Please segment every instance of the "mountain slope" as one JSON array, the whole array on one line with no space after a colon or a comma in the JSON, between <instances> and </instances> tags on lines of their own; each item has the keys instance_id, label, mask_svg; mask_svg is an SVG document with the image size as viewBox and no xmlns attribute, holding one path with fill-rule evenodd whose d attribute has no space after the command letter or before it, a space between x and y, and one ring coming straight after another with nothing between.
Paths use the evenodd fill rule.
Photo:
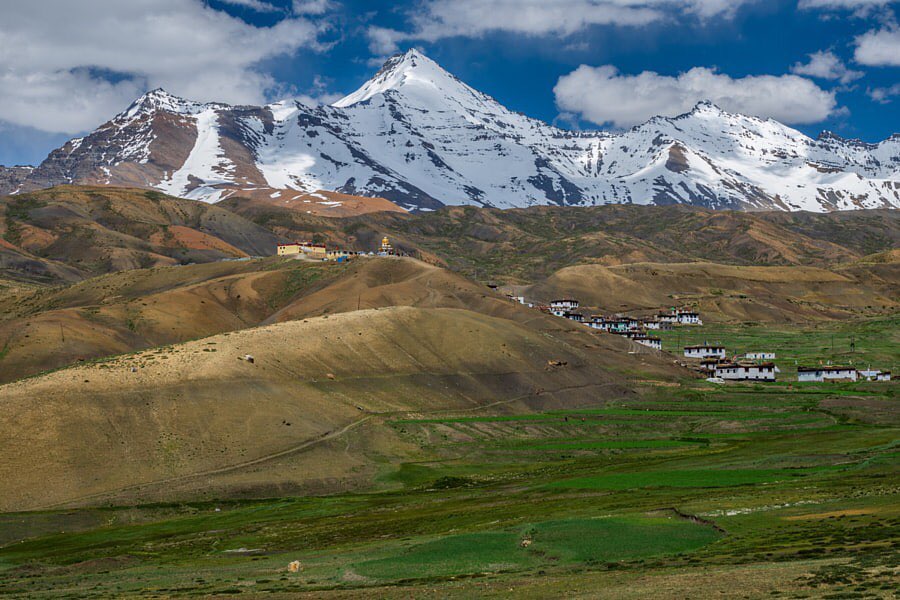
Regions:
<instances>
[{"instance_id":1,"label":"mountain slope","mask_svg":"<svg viewBox=\"0 0 900 600\"><path fill-rule=\"evenodd\" d=\"M385 462L399 462L411 449L395 431L377 424L403 415L447 412L478 415L481 409L505 412L596 405L601 389L604 399L632 395L634 386L623 373L645 375L645 371L671 378L685 375L668 361L654 355L633 356L623 351L629 342L620 339L604 343L620 345L616 351L583 343L594 336L578 330L576 345L548 331L467 310L392 307L275 324L69 369L1 386L0 434L7 440L0 473L9 483L0 490L0 510L20 510L60 503L95 503L102 498L170 500L201 497L268 496L344 490L370 484ZM548 368L550 360L565 362L563 367ZM237 360L248 353L255 362Z\"/></svg>"},{"instance_id":2,"label":"mountain slope","mask_svg":"<svg viewBox=\"0 0 900 600\"><path fill-rule=\"evenodd\" d=\"M155 191L101 187L62 186L55 188L0 198L0 276L44 282L76 281L93 275L128 269L274 254L278 239L275 234L227 210L206 204L167 196Z\"/></svg>"},{"instance_id":3,"label":"mountain slope","mask_svg":"<svg viewBox=\"0 0 900 600\"><path fill-rule=\"evenodd\" d=\"M466 309L520 322L547 320L543 315L507 301L501 296L454 273L408 258L361 258L348 264L299 261L273 258L115 272L57 289L38 289L0 297L0 383L100 357L176 343L263 324L373 308L399 306ZM543 327L555 328L552 318Z\"/></svg>"},{"instance_id":4,"label":"mountain slope","mask_svg":"<svg viewBox=\"0 0 900 600\"><path fill-rule=\"evenodd\" d=\"M713 208L831 211L852 209L900 207L900 135L874 145L843 139L827 132L815 140L774 121L728 113L708 103L699 103L692 112L675 118L655 118L622 134L565 131L508 110L492 98L469 87L416 50L391 58L367 84L331 106L311 107L292 100L261 107L202 104L174 97L159 89L149 93L87 137L68 142L34 170L7 178L6 192L77 182L152 187L170 194L213 202L244 193L277 202L288 193L313 193L324 190L365 197L379 197L409 209L433 209L442 205L471 204L505 208L547 204L587 205L611 203L664 204L685 203Z\"/></svg>"},{"instance_id":5,"label":"mountain slope","mask_svg":"<svg viewBox=\"0 0 900 600\"><path fill-rule=\"evenodd\" d=\"M396 247L484 282L533 283L560 268L583 263L614 265L641 262L675 263L698 261L751 266L816 266L828 269L900 246L900 212L890 210L837 212L826 214L713 210L681 205L663 206L612 205L592 207L539 207L505 210L464 207L451 207L409 215L377 213L341 219L326 219L284 207L232 198L219 204L288 238L301 239L317 236L331 244L361 250L376 248L382 236L387 234Z\"/></svg>"}]
</instances>

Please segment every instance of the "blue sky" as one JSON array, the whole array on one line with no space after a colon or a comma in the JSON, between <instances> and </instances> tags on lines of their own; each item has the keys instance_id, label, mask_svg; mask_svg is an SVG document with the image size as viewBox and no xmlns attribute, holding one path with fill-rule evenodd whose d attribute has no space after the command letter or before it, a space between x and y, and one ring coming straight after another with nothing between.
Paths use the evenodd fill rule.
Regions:
<instances>
[{"instance_id":1,"label":"blue sky","mask_svg":"<svg viewBox=\"0 0 900 600\"><path fill-rule=\"evenodd\" d=\"M897 24L898 3L885 0L421 0L406 2L347 0L137 0L13 0L0 6L0 36L14 41L0 52L0 164L35 164L65 140L104 122L145 90L160 86L191 99L253 104L297 95L311 102L329 102L359 87L389 54L416 46L471 86L492 95L509 108L564 127L616 129L631 126L654 114L677 114L706 97L728 109L777 118L812 136L826 129L874 143L900 130L900 31Z\"/></svg>"}]
</instances>

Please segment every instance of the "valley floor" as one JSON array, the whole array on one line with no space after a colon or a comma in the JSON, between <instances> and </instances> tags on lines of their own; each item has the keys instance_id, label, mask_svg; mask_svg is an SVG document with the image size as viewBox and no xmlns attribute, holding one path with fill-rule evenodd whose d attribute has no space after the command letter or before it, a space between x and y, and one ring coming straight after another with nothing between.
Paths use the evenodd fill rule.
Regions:
<instances>
[{"instance_id":1,"label":"valley floor","mask_svg":"<svg viewBox=\"0 0 900 600\"><path fill-rule=\"evenodd\" d=\"M601 597L605 598L762 597L895 597L900 539L900 410L896 384L820 385L737 385L718 387L689 380L675 386L648 384L640 400L608 400L596 408L499 415L392 416L366 426L388 427L421 449L421 460L395 465L386 461L373 492L316 497L101 507L0 515L0 594L9 597L213 596L293 597L301 593L325 597ZM300 561L298 572L287 570L291 561Z\"/></svg>"}]
</instances>

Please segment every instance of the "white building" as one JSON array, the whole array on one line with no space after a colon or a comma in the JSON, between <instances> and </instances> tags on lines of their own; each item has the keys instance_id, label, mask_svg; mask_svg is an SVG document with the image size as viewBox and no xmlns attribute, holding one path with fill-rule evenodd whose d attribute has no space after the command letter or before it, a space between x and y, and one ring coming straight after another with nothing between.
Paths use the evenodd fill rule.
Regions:
<instances>
[{"instance_id":1,"label":"white building","mask_svg":"<svg viewBox=\"0 0 900 600\"><path fill-rule=\"evenodd\" d=\"M776 377L776 371L774 363L725 362L715 365L714 372L715 376L724 380L742 380L765 381L775 381Z\"/></svg>"},{"instance_id":2,"label":"white building","mask_svg":"<svg viewBox=\"0 0 900 600\"><path fill-rule=\"evenodd\" d=\"M579 301L572 299L560 299L551 301L550 305L551 309L573 310L579 308Z\"/></svg>"},{"instance_id":3,"label":"white building","mask_svg":"<svg viewBox=\"0 0 900 600\"><path fill-rule=\"evenodd\" d=\"M702 345L684 346L684 356L687 358L693 358L700 359L713 357L720 358L726 358L726 352L724 347L719 345L704 344Z\"/></svg>"},{"instance_id":4,"label":"white building","mask_svg":"<svg viewBox=\"0 0 900 600\"><path fill-rule=\"evenodd\" d=\"M867 369L858 371L859 377L866 379L868 381L891 381L891 371L883 371L869 368Z\"/></svg>"},{"instance_id":5,"label":"white building","mask_svg":"<svg viewBox=\"0 0 900 600\"><path fill-rule=\"evenodd\" d=\"M856 369L851 367L827 365L826 366L810 367L798 367L798 382L848 381L855 382L858 380L858 373Z\"/></svg>"},{"instance_id":6,"label":"white building","mask_svg":"<svg viewBox=\"0 0 900 600\"><path fill-rule=\"evenodd\" d=\"M632 338L632 342L633 341L639 344L658 350L662 350L661 338L649 336L638 336Z\"/></svg>"},{"instance_id":7,"label":"white building","mask_svg":"<svg viewBox=\"0 0 900 600\"><path fill-rule=\"evenodd\" d=\"M556 316L566 318L570 311L578 308L579 304L578 300L568 299L563 299L561 300L553 300L550 304L550 313Z\"/></svg>"},{"instance_id":8,"label":"white building","mask_svg":"<svg viewBox=\"0 0 900 600\"><path fill-rule=\"evenodd\" d=\"M693 311L689 311L679 310L676 315L678 323L684 325L701 325L703 324L701 319L699 313Z\"/></svg>"},{"instance_id":9,"label":"white building","mask_svg":"<svg viewBox=\"0 0 900 600\"><path fill-rule=\"evenodd\" d=\"M744 358L751 360L773 360L776 358L776 354L773 352L751 352L744 354Z\"/></svg>"}]
</instances>

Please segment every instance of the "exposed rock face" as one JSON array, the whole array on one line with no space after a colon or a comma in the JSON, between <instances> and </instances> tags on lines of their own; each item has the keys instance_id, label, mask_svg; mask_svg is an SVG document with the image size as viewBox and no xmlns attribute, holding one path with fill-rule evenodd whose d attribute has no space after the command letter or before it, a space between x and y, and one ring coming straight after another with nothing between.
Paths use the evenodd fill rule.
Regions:
<instances>
[{"instance_id":1,"label":"exposed rock face","mask_svg":"<svg viewBox=\"0 0 900 600\"><path fill-rule=\"evenodd\" d=\"M367 84L330 106L311 107L292 100L259 107L196 103L156 90L138 99L132 106L83 139L74 139L53 153L37 168L1 189L8 192L73 182L155 188L170 194L213 202L235 195L270 196L276 203L282 192L304 194L327 190L351 195L385 198L408 209L433 209L446 204L473 204L504 208L552 204L567 206L615 203L690 204L713 208L800 210L820 211L900 207L900 134L873 145L825 133L815 140L775 121L728 113L709 103L700 103L689 113L673 118L657 117L622 134L565 131L508 110L490 97L466 85L415 50L391 58Z\"/></svg>"},{"instance_id":2,"label":"exposed rock face","mask_svg":"<svg viewBox=\"0 0 900 600\"><path fill-rule=\"evenodd\" d=\"M33 167L28 166L0 167L0 195L4 195L13 193L22 189L34 169Z\"/></svg>"}]
</instances>

